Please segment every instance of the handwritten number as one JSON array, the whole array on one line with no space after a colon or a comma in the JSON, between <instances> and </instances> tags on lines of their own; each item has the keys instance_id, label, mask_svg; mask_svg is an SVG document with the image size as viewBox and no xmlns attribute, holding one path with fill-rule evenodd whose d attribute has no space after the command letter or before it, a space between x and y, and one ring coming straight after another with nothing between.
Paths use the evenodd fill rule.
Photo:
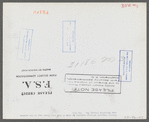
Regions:
<instances>
[{"instance_id":1,"label":"handwritten number","mask_svg":"<svg viewBox=\"0 0 149 122\"><path fill-rule=\"evenodd\" d=\"M80 63L78 62L75 67Z\"/></svg>"},{"instance_id":2,"label":"handwritten number","mask_svg":"<svg viewBox=\"0 0 149 122\"><path fill-rule=\"evenodd\" d=\"M84 62L79 66L81 67Z\"/></svg>"},{"instance_id":3,"label":"handwritten number","mask_svg":"<svg viewBox=\"0 0 149 122\"><path fill-rule=\"evenodd\" d=\"M96 62L95 63L94 58L91 63L91 64L95 64Z\"/></svg>"},{"instance_id":4,"label":"handwritten number","mask_svg":"<svg viewBox=\"0 0 149 122\"><path fill-rule=\"evenodd\" d=\"M111 61L112 63L115 59L113 56L111 59Z\"/></svg>"},{"instance_id":5,"label":"handwritten number","mask_svg":"<svg viewBox=\"0 0 149 122\"><path fill-rule=\"evenodd\" d=\"M90 59L87 59L87 60L85 64L86 66L87 64Z\"/></svg>"},{"instance_id":6,"label":"handwritten number","mask_svg":"<svg viewBox=\"0 0 149 122\"><path fill-rule=\"evenodd\" d=\"M111 62L112 62L116 59L114 57L110 58L103 57L102 60L102 62L108 61Z\"/></svg>"},{"instance_id":7,"label":"handwritten number","mask_svg":"<svg viewBox=\"0 0 149 122\"><path fill-rule=\"evenodd\" d=\"M106 61L107 59L108 58L104 57L102 58L102 62Z\"/></svg>"},{"instance_id":8,"label":"handwritten number","mask_svg":"<svg viewBox=\"0 0 149 122\"><path fill-rule=\"evenodd\" d=\"M71 62L70 65L72 65L67 67L70 68L71 68L75 62Z\"/></svg>"}]
</instances>

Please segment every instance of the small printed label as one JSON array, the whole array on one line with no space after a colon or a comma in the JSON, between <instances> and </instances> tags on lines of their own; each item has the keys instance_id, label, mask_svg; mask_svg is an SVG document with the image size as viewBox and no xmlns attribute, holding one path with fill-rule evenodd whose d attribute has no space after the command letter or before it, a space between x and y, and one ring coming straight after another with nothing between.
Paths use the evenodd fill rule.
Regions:
<instances>
[{"instance_id":1,"label":"small printed label","mask_svg":"<svg viewBox=\"0 0 149 122\"><path fill-rule=\"evenodd\" d=\"M124 50L120 51L120 55L119 59L120 57L119 68L119 74L121 77L121 81L124 82L131 82L132 78L132 58L133 52L129 50L130 51L124 51L126 50L122 51Z\"/></svg>"},{"instance_id":2,"label":"small printed label","mask_svg":"<svg viewBox=\"0 0 149 122\"><path fill-rule=\"evenodd\" d=\"M62 40L63 42L62 47L62 51L65 52L76 52L76 21L63 21L62 24L62 31L63 29L62 34Z\"/></svg>"},{"instance_id":3,"label":"small printed label","mask_svg":"<svg viewBox=\"0 0 149 122\"><path fill-rule=\"evenodd\" d=\"M30 58L31 45L32 41L33 30L31 29L21 29L20 34L19 41L18 50L18 54L17 58L21 60L27 60L27 62Z\"/></svg>"},{"instance_id":4,"label":"small printed label","mask_svg":"<svg viewBox=\"0 0 149 122\"><path fill-rule=\"evenodd\" d=\"M119 82L120 76L116 75L101 75L79 74L66 74L65 79L65 84L66 84L65 88L65 92L68 93L98 93L115 94L120 94L121 90L120 87L121 83Z\"/></svg>"}]
</instances>

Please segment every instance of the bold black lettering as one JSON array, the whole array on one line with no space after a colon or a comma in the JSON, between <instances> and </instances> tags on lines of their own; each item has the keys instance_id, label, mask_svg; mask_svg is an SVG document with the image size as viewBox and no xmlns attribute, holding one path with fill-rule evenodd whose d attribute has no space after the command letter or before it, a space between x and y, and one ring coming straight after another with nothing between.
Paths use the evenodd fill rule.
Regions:
<instances>
[{"instance_id":1,"label":"bold black lettering","mask_svg":"<svg viewBox=\"0 0 149 122\"><path fill-rule=\"evenodd\" d=\"M25 84L26 83L28 89L31 82L30 80L29 84L26 80Z\"/></svg>"},{"instance_id":2,"label":"bold black lettering","mask_svg":"<svg viewBox=\"0 0 149 122\"><path fill-rule=\"evenodd\" d=\"M37 81L36 84L36 88L40 88L41 86L41 81Z\"/></svg>"},{"instance_id":3,"label":"bold black lettering","mask_svg":"<svg viewBox=\"0 0 149 122\"><path fill-rule=\"evenodd\" d=\"M46 81L48 82L45 87L46 88L50 88L50 81Z\"/></svg>"}]
</instances>

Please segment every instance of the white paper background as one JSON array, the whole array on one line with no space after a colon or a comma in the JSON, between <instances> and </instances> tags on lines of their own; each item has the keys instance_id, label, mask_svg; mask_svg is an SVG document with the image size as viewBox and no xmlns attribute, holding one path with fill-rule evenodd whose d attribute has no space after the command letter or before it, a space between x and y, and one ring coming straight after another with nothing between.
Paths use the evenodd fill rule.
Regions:
<instances>
[{"instance_id":1,"label":"white paper background","mask_svg":"<svg viewBox=\"0 0 149 122\"><path fill-rule=\"evenodd\" d=\"M127 116L131 118L136 117L137 119L141 118L146 119L146 3L127 3L130 4L137 4L138 8L134 6L123 8L121 4L128 4L126 3L4 3L3 6L3 117L6 119L24 119L31 118L54 119L58 118L67 119L123 119ZM121 94L86 94L88 93L79 94L71 93L73 94L65 93L64 90L65 85L64 78L66 73L87 74L94 74L119 75L119 50L133 50L132 78L132 82L122 82ZM76 20L76 53L62 53L62 20ZM31 49L30 61L18 60L17 57L17 53L19 38L20 28L33 29L33 35ZM51 80L52 95L44 95L38 96L39 95L30 96L32 95L21 96L21 92L27 91L26 86L22 84L22 81L30 79L31 81L36 80ZM66 116L69 115L73 115L74 111L78 113L81 112L87 114L86 112L116 112L116 116ZM39 78L16 78L16 75L27 74L57 74L57 77ZM70 62L81 63L88 59L93 60L93 59L97 62L94 64L89 63L86 65L69 68ZM24 69L42 69L45 68L51 68L51 71L40 72L20 72ZM36 10L44 10L49 12L49 14L32 14ZM110 62L106 61L102 62L103 57L109 58L114 57L116 61ZM38 89L32 87L32 91L38 91ZM29 115L27 116L19 116L21 115ZM45 115L51 115L49 116L43 116Z\"/></svg>"}]
</instances>

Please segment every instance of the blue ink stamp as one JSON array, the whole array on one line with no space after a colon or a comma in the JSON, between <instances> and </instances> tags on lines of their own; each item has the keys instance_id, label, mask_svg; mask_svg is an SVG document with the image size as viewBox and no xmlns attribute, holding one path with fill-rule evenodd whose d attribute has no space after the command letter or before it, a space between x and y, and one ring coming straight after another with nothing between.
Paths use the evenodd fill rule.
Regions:
<instances>
[{"instance_id":1,"label":"blue ink stamp","mask_svg":"<svg viewBox=\"0 0 149 122\"><path fill-rule=\"evenodd\" d=\"M31 46L33 33L33 29L21 29L19 38L18 51L17 59L22 60L24 60L29 61L30 59Z\"/></svg>"},{"instance_id":2,"label":"blue ink stamp","mask_svg":"<svg viewBox=\"0 0 149 122\"><path fill-rule=\"evenodd\" d=\"M119 53L119 74L121 77L122 78L118 81L123 82L131 82L132 80L132 63L133 51L131 50L120 50Z\"/></svg>"},{"instance_id":3,"label":"blue ink stamp","mask_svg":"<svg viewBox=\"0 0 149 122\"><path fill-rule=\"evenodd\" d=\"M69 20L67 21L63 21L62 24L62 52L67 53L72 53L76 52L76 21L73 21Z\"/></svg>"}]
</instances>

